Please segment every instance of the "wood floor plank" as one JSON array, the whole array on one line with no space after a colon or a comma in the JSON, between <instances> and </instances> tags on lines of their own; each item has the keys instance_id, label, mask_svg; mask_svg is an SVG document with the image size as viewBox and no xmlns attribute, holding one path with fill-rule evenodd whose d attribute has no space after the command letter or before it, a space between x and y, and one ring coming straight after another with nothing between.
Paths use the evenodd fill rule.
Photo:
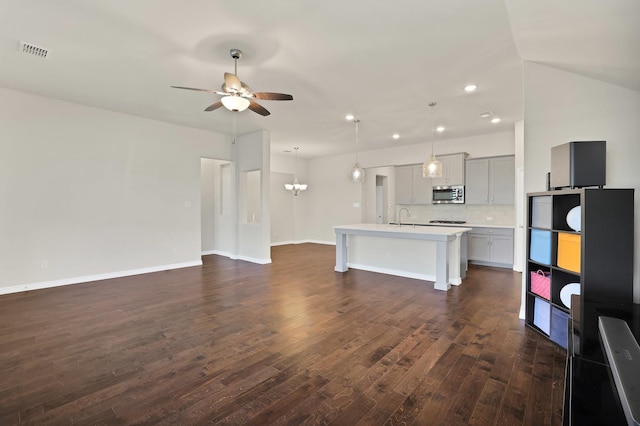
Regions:
<instances>
[{"instance_id":1,"label":"wood floor plank","mask_svg":"<svg viewBox=\"0 0 640 426\"><path fill-rule=\"evenodd\" d=\"M425 376L424 380L420 381L415 389L406 397L402 403L389 417L384 424L387 425L404 425L417 424L417 417L423 409L426 403L431 400L437 390L440 386L441 382Z\"/></svg>"},{"instance_id":2,"label":"wood floor plank","mask_svg":"<svg viewBox=\"0 0 640 426\"><path fill-rule=\"evenodd\" d=\"M444 377L441 374L429 375L430 378L435 378L438 386L428 391L430 397L426 399L415 415L415 424L438 424L447 418L447 414L454 400L459 388L467 376L472 367L476 363L476 358L465 355L456 356L454 363L439 364L442 366L446 365L448 368ZM464 348L457 345L451 345L457 353L462 351ZM450 351L446 351L444 356Z\"/></svg>"},{"instance_id":3,"label":"wood floor plank","mask_svg":"<svg viewBox=\"0 0 640 426\"><path fill-rule=\"evenodd\" d=\"M562 415L564 404L564 389L566 369L566 352L558 347L554 347L553 372L551 405L552 409L552 419L551 424L556 425L562 424Z\"/></svg>"},{"instance_id":4,"label":"wood floor plank","mask_svg":"<svg viewBox=\"0 0 640 426\"><path fill-rule=\"evenodd\" d=\"M514 425L524 425L529 393L533 378L530 367L526 365L514 364L510 375L506 393L501 406L497 424Z\"/></svg>"},{"instance_id":5,"label":"wood floor plank","mask_svg":"<svg viewBox=\"0 0 640 426\"><path fill-rule=\"evenodd\" d=\"M505 383L489 378L485 382L477 403L473 410L469 423L471 425L475 425L479 426L495 424L507 387Z\"/></svg>"},{"instance_id":6,"label":"wood floor plank","mask_svg":"<svg viewBox=\"0 0 640 426\"><path fill-rule=\"evenodd\" d=\"M0 296L0 424L103 424L107 425L244 424L294 425L313 424L412 425L465 423L506 425L557 424L561 421L565 352L525 326L520 318L521 275L510 270L471 265L463 284L446 292L435 290L429 282L357 270L335 273L335 247L315 244L272 247L272 265L259 265L213 255L204 257L202 266Z\"/></svg>"}]
</instances>

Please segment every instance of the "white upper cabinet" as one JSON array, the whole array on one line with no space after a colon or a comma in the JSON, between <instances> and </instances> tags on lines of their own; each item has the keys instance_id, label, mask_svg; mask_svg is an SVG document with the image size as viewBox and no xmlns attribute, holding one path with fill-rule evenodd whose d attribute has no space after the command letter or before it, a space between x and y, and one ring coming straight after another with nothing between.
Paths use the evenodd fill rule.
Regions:
<instances>
[{"instance_id":1,"label":"white upper cabinet","mask_svg":"<svg viewBox=\"0 0 640 426\"><path fill-rule=\"evenodd\" d=\"M465 185L465 161L467 154L465 153L459 153L453 154L435 156L442 164L442 177L438 178L431 178L432 186L442 186Z\"/></svg>"},{"instance_id":2,"label":"white upper cabinet","mask_svg":"<svg viewBox=\"0 0 640 426\"><path fill-rule=\"evenodd\" d=\"M510 205L515 203L515 156L502 156L496 157L472 159L466 161L466 172L465 203L473 205Z\"/></svg>"},{"instance_id":3,"label":"white upper cabinet","mask_svg":"<svg viewBox=\"0 0 640 426\"><path fill-rule=\"evenodd\" d=\"M422 164L413 165L396 166L395 171L395 179L396 185L395 190L396 204L431 204L432 194L432 187L431 178L422 178Z\"/></svg>"}]
</instances>

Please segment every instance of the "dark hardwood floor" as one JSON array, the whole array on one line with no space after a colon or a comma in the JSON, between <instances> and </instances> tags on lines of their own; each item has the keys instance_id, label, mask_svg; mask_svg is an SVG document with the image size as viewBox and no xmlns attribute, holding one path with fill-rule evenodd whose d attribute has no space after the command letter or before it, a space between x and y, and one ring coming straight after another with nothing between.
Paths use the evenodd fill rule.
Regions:
<instances>
[{"instance_id":1,"label":"dark hardwood floor","mask_svg":"<svg viewBox=\"0 0 640 426\"><path fill-rule=\"evenodd\" d=\"M518 317L521 295L520 275L509 270L472 266L463 284L446 292L434 290L432 283L356 270L334 273L335 247L305 244L272 248L272 265L258 265L217 256L204 256L204 266L0 296L0 425L29 424L164 424L169 425L222 424L297 425L301 424L370 425L530 425L561 424L565 352L525 327Z\"/></svg>"}]
</instances>

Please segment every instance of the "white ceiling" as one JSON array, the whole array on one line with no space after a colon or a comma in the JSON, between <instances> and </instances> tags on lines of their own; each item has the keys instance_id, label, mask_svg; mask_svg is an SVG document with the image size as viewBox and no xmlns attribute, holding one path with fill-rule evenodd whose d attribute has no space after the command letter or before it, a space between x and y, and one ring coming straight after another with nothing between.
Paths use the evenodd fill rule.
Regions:
<instances>
[{"instance_id":1,"label":"white ceiling","mask_svg":"<svg viewBox=\"0 0 640 426\"><path fill-rule=\"evenodd\" d=\"M218 90L225 72L233 72L230 48L243 49L244 57L238 62L238 75L252 90L291 93L295 101L260 101L273 114L265 118L248 110L237 115L238 134L263 128L269 130L274 153L300 146L299 157L310 157L355 151L355 126L343 119L348 112L360 119L360 150L423 142L432 138L429 102L435 101L434 122L448 129L436 137L441 145L448 139L512 129L515 121L522 120L522 60L536 61L640 91L640 2L636 0L401 0L396 2L363 0L340 1L250 0L147 0L125 1L103 0L0 0L0 86L8 88L182 125L232 134L232 113L223 109L205 113L202 109L219 99L218 95L169 88L170 84ZM21 40L50 50L50 57L42 59L19 54L18 47ZM477 115L490 110L503 120L495 125ZM479 86L475 94L465 94L462 87L471 81ZM395 142L390 136L397 131L402 137Z\"/></svg>"}]
</instances>

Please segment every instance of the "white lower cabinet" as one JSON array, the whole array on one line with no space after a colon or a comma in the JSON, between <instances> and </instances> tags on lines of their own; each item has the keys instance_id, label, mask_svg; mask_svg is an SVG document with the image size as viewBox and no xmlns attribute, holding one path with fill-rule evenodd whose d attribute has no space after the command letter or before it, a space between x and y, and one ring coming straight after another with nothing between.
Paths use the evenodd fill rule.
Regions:
<instances>
[{"instance_id":1,"label":"white lower cabinet","mask_svg":"<svg viewBox=\"0 0 640 426\"><path fill-rule=\"evenodd\" d=\"M494 266L508 268L513 268L513 228L496 228L474 227L468 234L468 260L472 263L489 266Z\"/></svg>"}]
</instances>

